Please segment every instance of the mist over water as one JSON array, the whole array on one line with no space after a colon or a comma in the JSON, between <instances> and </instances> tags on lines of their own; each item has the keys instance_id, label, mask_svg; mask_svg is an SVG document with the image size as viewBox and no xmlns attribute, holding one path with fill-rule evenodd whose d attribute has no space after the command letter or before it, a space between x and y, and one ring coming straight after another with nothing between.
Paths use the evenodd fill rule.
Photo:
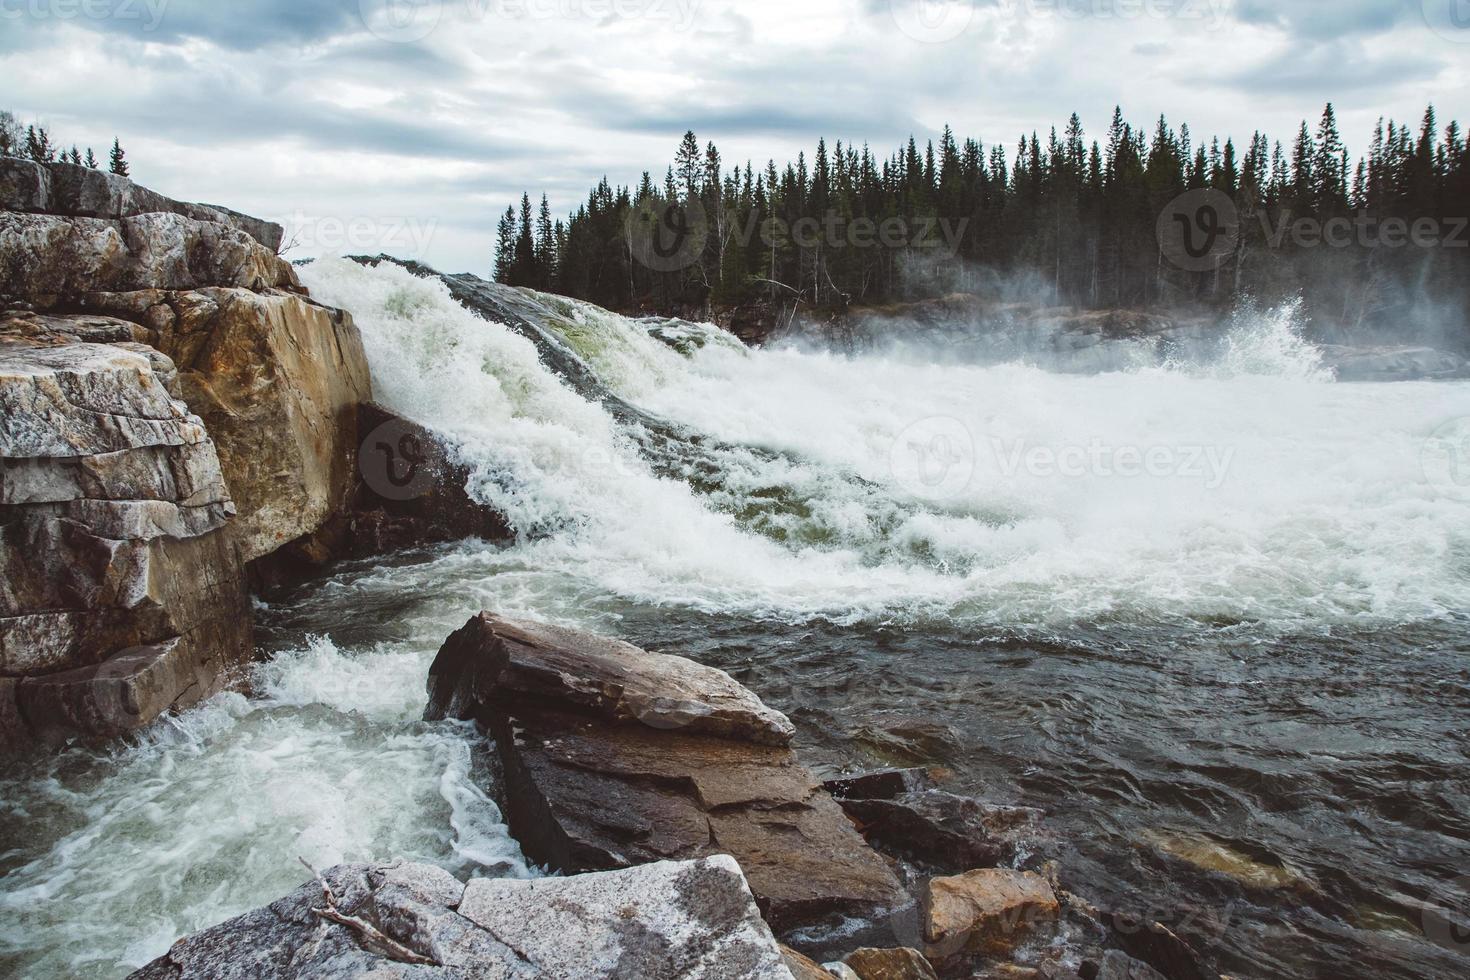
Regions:
<instances>
[{"instance_id":1,"label":"mist over water","mask_svg":"<svg viewBox=\"0 0 1470 980\"><path fill-rule=\"evenodd\" d=\"M300 270L315 300L349 309L362 331L381 403L444 434L472 470L471 493L509 516L519 540L508 549L470 542L342 568L265 609L262 636L276 658L257 667L253 695L226 694L110 753L76 748L7 778L0 803L0 966L37 976L116 975L161 953L178 936L275 898L301 881L298 854L317 864L399 856L436 861L461 874L531 874L488 795L483 747L465 727L421 723L426 670L442 639L480 608L601 630L724 667L798 721L805 755L820 766L939 761L956 769L965 790L1048 807L1059 830L1085 834L1073 862L1089 891L1180 903L1229 902L1244 924L1217 940L1238 976L1279 976L1371 954L1384 976L1423 976L1412 963L1435 961L1412 934L1416 908L1446 906L1447 854L1465 843L1463 788L1440 782L1467 760L1451 739L1470 722L1470 491L1424 463L1426 441L1449 420L1470 416L1470 382L1337 385L1287 309L1242 318L1208 354L1091 375L1053 373L1028 362L981 365L905 356L843 356L793 348L751 351L710 325L631 321L574 301L535 295L550 328L614 396L670 423L673 439L580 394L544 365L530 340L457 304L440 280L325 259ZM1216 880L1156 869L1206 832L1294 871L1310 892L1240 897ZM898 748L885 724L914 714L946 731L933 751ZM1403 779L1430 786L1410 819L1379 803ZM1346 675L1364 686L1323 699L1324 686ZM1296 961L1264 925L1281 918ZM1281 912L1306 904L1310 922Z\"/></svg>"}]
</instances>

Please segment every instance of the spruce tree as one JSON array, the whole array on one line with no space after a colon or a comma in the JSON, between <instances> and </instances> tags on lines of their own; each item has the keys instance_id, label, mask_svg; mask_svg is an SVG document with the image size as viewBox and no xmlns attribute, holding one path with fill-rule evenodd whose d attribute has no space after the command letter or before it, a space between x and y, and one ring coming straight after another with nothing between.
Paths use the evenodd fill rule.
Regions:
<instances>
[{"instance_id":1,"label":"spruce tree","mask_svg":"<svg viewBox=\"0 0 1470 980\"><path fill-rule=\"evenodd\" d=\"M514 208L509 205L497 224L497 240L494 261L493 277L495 281L506 284L510 284L514 266L516 235L516 222Z\"/></svg>"},{"instance_id":2,"label":"spruce tree","mask_svg":"<svg viewBox=\"0 0 1470 980\"><path fill-rule=\"evenodd\" d=\"M99 163L91 147L89 147L86 152L84 160L84 165L91 169L98 169Z\"/></svg>"},{"instance_id":3,"label":"spruce tree","mask_svg":"<svg viewBox=\"0 0 1470 980\"><path fill-rule=\"evenodd\" d=\"M110 162L109 171L113 174L125 178L130 177L130 166L127 162L125 152L121 146L119 140L115 139L110 155Z\"/></svg>"}]
</instances>

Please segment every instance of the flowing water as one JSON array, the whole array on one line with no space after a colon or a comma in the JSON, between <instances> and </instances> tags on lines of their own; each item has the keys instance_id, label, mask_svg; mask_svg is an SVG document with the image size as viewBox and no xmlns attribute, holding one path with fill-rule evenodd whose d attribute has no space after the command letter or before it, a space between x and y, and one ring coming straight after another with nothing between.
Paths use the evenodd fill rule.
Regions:
<instances>
[{"instance_id":1,"label":"flowing water","mask_svg":"<svg viewBox=\"0 0 1470 980\"><path fill-rule=\"evenodd\" d=\"M958 791L1045 808L1068 885L1097 901L1174 925L1234 977L1450 977L1470 972L1464 917L1470 894L1470 476L1458 421L1470 417L1470 383L1334 384L1285 311L1241 320L1208 358L1085 377L1030 364L958 365L940 356L846 357L793 350L748 351L716 328L676 322L634 322L573 301L325 259L301 271L315 298L351 310L362 328L380 401L459 444L474 495L508 515L520 538L511 548L469 542L348 566L265 604L253 695L225 695L108 753L82 747L11 770L0 785L0 974L116 976L162 952L174 937L274 898L303 878L298 864L400 856L438 862L461 874L531 875L488 795L485 749L466 727L420 722L427 665L444 637L480 608L594 629L723 667L794 718L804 759L824 771L906 763L944 766Z\"/></svg>"}]
</instances>

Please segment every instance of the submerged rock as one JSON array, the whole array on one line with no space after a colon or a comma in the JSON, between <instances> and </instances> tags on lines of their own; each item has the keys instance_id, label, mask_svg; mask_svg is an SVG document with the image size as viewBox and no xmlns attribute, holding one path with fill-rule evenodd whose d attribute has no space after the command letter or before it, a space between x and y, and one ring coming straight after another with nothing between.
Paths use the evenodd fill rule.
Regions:
<instances>
[{"instance_id":1,"label":"submerged rock","mask_svg":"<svg viewBox=\"0 0 1470 980\"><path fill-rule=\"evenodd\" d=\"M737 858L766 917L778 931L838 916L872 916L909 902L889 866L871 850L788 746L792 725L721 671L581 632L514 622L481 613L447 641L431 669L429 718L477 719L496 740L509 825L531 859L569 873L725 853Z\"/></svg>"},{"instance_id":2,"label":"submerged rock","mask_svg":"<svg viewBox=\"0 0 1470 980\"><path fill-rule=\"evenodd\" d=\"M1060 903L1047 880L1037 874L1006 869L980 869L956 876L932 878L925 892L922 907L925 940L929 947L926 952L931 960L942 961L967 953L1003 954L1010 951L1038 925L1054 923L1060 916Z\"/></svg>"},{"instance_id":3,"label":"submerged rock","mask_svg":"<svg viewBox=\"0 0 1470 980\"><path fill-rule=\"evenodd\" d=\"M1451 379L1470 377L1470 362L1458 355L1428 347L1354 347L1324 344L1321 348L1324 365L1332 369L1340 382L1386 382Z\"/></svg>"},{"instance_id":4,"label":"submerged rock","mask_svg":"<svg viewBox=\"0 0 1470 980\"><path fill-rule=\"evenodd\" d=\"M318 882L310 882L280 901L176 942L169 952L132 975L133 980L310 980L326 977L423 978L558 978L676 980L787 980L791 977L768 927L760 917L738 866L726 856L697 861L655 864L616 872L534 880L475 879L465 886L439 868L423 865L344 865L323 873L341 915L359 919L399 948L398 954L357 929L325 919L315 911L329 905Z\"/></svg>"}]
</instances>

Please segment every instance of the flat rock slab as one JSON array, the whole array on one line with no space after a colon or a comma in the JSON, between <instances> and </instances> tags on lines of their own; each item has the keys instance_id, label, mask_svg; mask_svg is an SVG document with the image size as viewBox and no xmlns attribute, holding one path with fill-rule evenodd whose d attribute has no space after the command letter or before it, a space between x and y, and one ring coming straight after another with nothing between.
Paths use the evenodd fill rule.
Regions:
<instances>
[{"instance_id":1,"label":"flat rock slab","mask_svg":"<svg viewBox=\"0 0 1470 980\"><path fill-rule=\"evenodd\" d=\"M477 719L496 738L508 823L530 858L570 874L727 853L739 862L768 921L780 931L844 916L871 917L910 903L887 863L866 844L829 795L786 745L791 724L724 673L677 657L656 655L599 636L480 615L448 640L431 670L431 718Z\"/></svg>"},{"instance_id":2,"label":"flat rock slab","mask_svg":"<svg viewBox=\"0 0 1470 980\"><path fill-rule=\"evenodd\" d=\"M795 729L784 715L771 709L725 673L684 658L655 654L613 639L539 623L511 621L482 612L446 642L431 669L430 693L434 710L441 715L467 717L477 704L511 693L559 708L583 711L610 722L636 722L653 729L728 737L770 745L789 745Z\"/></svg>"},{"instance_id":3,"label":"flat rock slab","mask_svg":"<svg viewBox=\"0 0 1470 980\"><path fill-rule=\"evenodd\" d=\"M312 910L326 906L320 885L312 881L279 901L177 942L168 953L132 975L132 980L315 980L322 978L431 978L614 980L636 977L648 980L792 980L770 930L760 917L738 866L729 858L717 857L695 862L657 864L617 872L526 881L478 879L464 886L441 868L412 864L390 866L346 865L324 872L342 914L359 918L427 963L409 963L373 947L358 930L325 921Z\"/></svg>"}]
</instances>

